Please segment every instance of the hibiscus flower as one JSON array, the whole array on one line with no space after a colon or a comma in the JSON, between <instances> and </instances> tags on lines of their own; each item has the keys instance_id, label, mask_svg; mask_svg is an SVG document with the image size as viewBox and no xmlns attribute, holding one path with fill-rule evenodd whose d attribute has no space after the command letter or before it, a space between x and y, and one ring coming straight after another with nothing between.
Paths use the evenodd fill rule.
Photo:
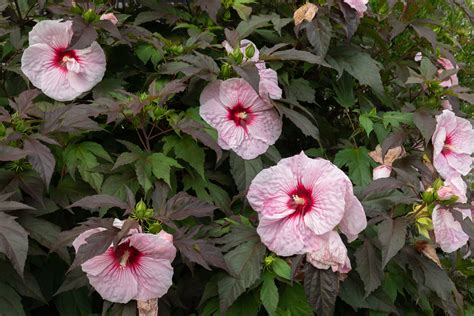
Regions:
<instances>
[{"instance_id":1,"label":"hibiscus flower","mask_svg":"<svg viewBox=\"0 0 474 316\"><path fill-rule=\"evenodd\" d=\"M457 198L456 202L463 203L467 202L466 190L467 192L467 185L460 176L455 176L457 177L452 177L446 180L441 188L438 189L437 193L439 200L449 200L454 197L458 197Z\"/></svg>"},{"instance_id":2,"label":"hibiscus flower","mask_svg":"<svg viewBox=\"0 0 474 316\"><path fill-rule=\"evenodd\" d=\"M106 300L119 303L126 303L133 299L143 301L160 297L166 294L172 283L173 270L171 263L175 258L176 250L173 244L173 236L163 231L157 234L141 233L134 229L130 235L124 239L115 247L111 245L104 253L88 260L81 265L82 269L87 275L90 283L101 296ZM82 244L87 243L87 238L104 229L91 229L79 235L73 243L76 253Z\"/></svg>"},{"instance_id":3,"label":"hibiscus flower","mask_svg":"<svg viewBox=\"0 0 474 316\"><path fill-rule=\"evenodd\" d=\"M272 105L257 95L256 91L245 80L234 78L224 81L219 80L209 84L202 92L200 98L200 115L204 120L217 130L218 134L218 144L224 149L233 151L244 159L252 159L265 152L269 146L274 144L281 134L282 128L282 122L277 112Z\"/></svg>"},{"instance_id":4,"label":"hibiscus flower","mask_svg":"<svg viewBox=\"0 0 474 316\"><path fill-rule=\"evenodd\" d=\"M345 3L355 10L356 10L359 17L363 17L364 14L367 10L367 6L366 5L368 2L368 0L344 0Z\"/></svg>"},{"instance_id":5,"label":"hibiscus flower","mask_svg":"<svg viewBox=\"0 0 474 316\"><path fill-rule=\"evenodd\" d=\"M433 164L435 168L442 177L446 179L460 175L467 175L471 169L472 162L473 160L471 156L474 151L474 131L470 122L466 119L458 117L452 112L448 110L444 110L440 115L436 116L437 124L432 139L434 149L433 156Z\"/></svg>"},{"instance_id":6,"label":"hibiscus flower","mask_svg":"<svg viewBox=\"0 0 474 316\"><path fill-rule=\"evenodd\" d=\"M464 232L460 223L454 219L453 215L449 209L442 207L444 206L437 205L434 209L432 215L432 219L435 237L437 242L440 246L442 250L448 253L455 251L465 245L469 239L469 236ZM457 211L461 211L456 209L455 209Z\"/></svg>"},{"instance_id":7,"label":"hibiscus flower","mask_svg":"<svg viewBox=\"0 0 474 316\"><path fill-rule=\"evenodd\" d=\"M266 68L265 62L260 60L260 56L259 51L254 43L246 39L245 39L240 42L240 49L244 57L243 62L249 61L254 62L258 70L259 75L260 79L259 84L259 92L260 96L277 100L282 98L282 91L278 84L278 77L277 72L270 68ZM221 43L229 54L233 53L234 49L227 41ZM249 46L253 46L254 50L254 54L249 59L246 55L246 51Z\"/></svg>"},{"instance_id":8,"label":"hibiscus flower","mask_svg":"<svg viewBox=\"0 0 474 316\"><path fill-rule=\"evenodd\" d=\"M382 157L382 149L380 145L377 145L375 150L369 153L369 156L376 162L382 164L373 169L373 181L382 178L389 178L392 170L392 165L394 161L405 155L405 151L403 147L399 146L389 149L385 155L385 157Z\"/></svg>"},{"instance_id":9,"label":"hibiscus flower","mask_svg":"<svg viewBox=\"0 0 474 316\"><path fill-rule=\"evenodd\" d=\"M352 184L347 176L329 161L324 159L310 159L303 152L298 155L281 160L277 165L261 171L254 179L249 188L247 198L252 208L259 214L259 224L257 230L263 243L272 251L281 256L309 253L315 258L327 258L327 265L344 265L346 261L340 244L334 236L336 226L347 236L349 241L353 241L357 236L367 225L365 214L361 204L354 195L352 189ZM333 253L337 260L330 259L326 252Z\"/></svg>"},{"instance_id":10,"label":"hibiscus flower","mask_svg":"<svg viewBox=\"0 0 474 316\"><path fill-rule=\"evenodd\" d=\"M307 261L311 263L315 267L319 269L326 269L331 268L335 272L347 273L351 270L351 266L350 261L347 255L347 250L339 235L336 231L332 231L325 235L326 239L327 238L321 247L307 254Z\"/></svg>"},{"instance_id":11,"label":"hibiscus flower","mask_svg":"<svg viewBox=\"0 0 474 316\"><path fill-rule=\"evenodd\" d=\"M29 34L29 46L24 52L21 61L21 69L35 87L41 89L44 94L58 101L70 101L93 88L98 83L102 80L106 68L106 64L104 52L97 42L93 42L90 47L82 49L72 50L68 50L73 35L72 22L68 21L64 22L51 20L45 20L37 23Z\"/></svg>"}]
</instances>

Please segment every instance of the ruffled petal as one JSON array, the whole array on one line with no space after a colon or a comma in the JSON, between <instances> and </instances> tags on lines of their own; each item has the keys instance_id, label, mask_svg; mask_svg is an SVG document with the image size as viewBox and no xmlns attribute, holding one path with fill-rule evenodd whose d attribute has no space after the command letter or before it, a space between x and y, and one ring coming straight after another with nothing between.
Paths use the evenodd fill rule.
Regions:
<instances>
[{"instance_id":1,"label":"ruffled petal","mask_svg":"<svg viewBox=\"0 0 474 316\"><path fill-rule=\"evenodd\" d=\"M106 69L106 63L104 51L97 42L93 42L90 47L76 51L77 61L79 69L75 69L74 71L68 71L67 76L71 86L77 91L86 92L90 90L98 83L102 80Z\"/></svg>"},{"instance_id":2,"label":"ruffled petal","mask_svg":"<svg viewBox=\"0 0 474 316\"><path fill-rule=\"evenodd\" d=\"M44 20L37 23L33 28L29 34L29 45L40 44L38 43L46 44L50 47L60 49L64 49L68 47L73 35L72 22L68 21L62 22L58 20Z\"/></svg>"},{"instance_id":3,"label":"ruffled petal","mask_svg":"<svg viewBox=\"0 0 474 316\"><path fill-rule=\"evenodd\" d=\"M57 67L50 67L49 69L45 69L42 77L41 84L41 89L44 94L53 99L59 101L70 101L74 99L83 93L83 91L78 91L70 84L67 76L68 72L61 69Z\"/></svg>"},{"instance_id":4,"label":"ruffled petal","mask_svg":"<svg viewBox=\"0 0 474 316\"><path fill-rule=\"evenodd\" d=\"M281 99L282 95L282 89L278 85L278 77L277 72L272 69L268 68L269 69L260 69L259 72L260 79L259 86L259 94L263 97L268 97L276 100Z\"/></svg>"},{"instance_id":5,"label":"ruffled petal","mask_svg":"<svg viewBox=\"0 0 474 316\"><path fill-rule=\"evenodd\" d=\"M333 272L340 272L345 273L349 272L351 268L349 259L347 255L347 250L339 235L336 231L331 231L322 237L323 243L320 247L312 251L307 254L307 261L317 268L320 269L327 269L331 267Z\"/></svg>"},{"instance_id":6,"label":"ruffled petal","mask_svg":"<svg viewBox=\"0 0 474 316\"><path fill-rule=\"evenodd\" d=\"M250 160L255 158L264 153L268 150L269 144L265 142L258 139L254 138L249 135L244 135L244 138L240 144L231 147L234 152L242 158L246 160Z\"/></svg>"},{"instance_id":7,"label":"ruffled petal","mask_svg":"<svg viewBox=\"0 0 474 316\"><path fill-rule=\"evenodd\" d=\"M373 180L381 179L382 178L386 178L390 177L391 171L392 171L392 167L385 165L381 165L373 169Z\"/></svg>"},{"instance_id":8,"label":"ruffled petal","mask_svg":"<svg viewBox=\"0 0 474 316\"><path fill-rule=\"evenodd\" d=\"M127 240L130 242L130 246L136 249L146 257L158 259L165 259L171 262L174 260L176 253L176 249L173 245L172 241L170 241L167 232L160 233L161 234L150 234L146 233L134 234L130 236ZM162 237L166 236L166 238Z\"/></svg>"},{"instance_id":9,"label":"ruffled petal","mask_svg":"<svg viewBox=\"0 0 474 316\"><path fill-rule=\"evenodd\" d=\"M364 230L367 226L367 221L366 217L365 212L362 205L355 195L353 194L352 185L348 182L345 198L345 210L344 215L339 225L340 230L347 236L349 242L351 242L357 238L358 234Z\"/></svg>"},{"instance_id":10,"label":"ruffled petal","mask_svg":"<svg viewBox=\"0 0 474 316\"><path fill-rule=\"evenodd\" d=\"M252 120L247 126L247 130L250 135L254 138L262 141L270 145L272 145L277 141L281 134L282 130L282 121L279 115L275 109L268 110L254 113Z\"/></svg>"},{"instance_id":11,"label":"ruffled petal","mask_svg":"<svg viewBox=\"0 0 474 316\"><path fill-rule=\"evenodd\" d=\"M173 270L170 259L162 259L145 256L141 258L139 263L133 272L138 284L138 290L134 299L142 301L161 297L167 293L172 284Z\"/></svg>"},{"instance_id":12,"label":"ruffled petal","mask_svg":"<svg viewBox=\"0 0 474 316\"><path fill-rule=\"evenodd\" d=\"M203 90L200 96L200 116L210 125L215 128L219 125L225 122L229 121L228 116L228 110L221 101L219 97L220 92L221 80L217 80L207 85Z\"/></svg>"},{"instance_id":13,"label":"ruffled petal","mask_svg":"<svg viewBox=\"0 0 474 316\"><path fill-rule=\"evenodd\" d=\"M79 249L80 246L86 243L86 239L94 234L105 230L105 228L94 228L84 232L77 236L75 240L72 243L72 244L75 249L76 252L76 254Z\"/></svg>"},{"instance_id":14,"label":"ruffled petal","mask_svg":"<svg viewBox=\"0 0 474 316\"><path fill-rule=\"evenodd\" d=\"M449 210L437 206L433 211L432 218L434 230L436 241L440 246L443 251L450 253L460 248L466 244L470 237L463 231L461 226L459 222L455 221L453 216Z\"/></svg>"},{"instance_id":15,"label":"ruffled petal","mask_svg":"<svg viewBox=\"0 0 474 316\"><path fill-rule=\"evenodd\" d=\"M32 45L26 48L22 56L21 63L21 70L36 88L42 89L42 82L44 74L46 69L54 68L53 61L54 63L55 54L54 49L46 44L41 43Z\"/></svg>"},{"instance_id":16,"label":"ruffled petal","mask_svg":"<svg viewBox=\"0 0 474 316\"><path fill-rule=\"evenodd\" d=\"M453 152L452 152L445 156L447 161L449 165L455 171L451 170L446 174L442 177L448 178L456 175L456 172L462 175L467 175L471 169L471 168L473 161L473 157L469 154L460 153L460 154Z\"/></svg>"}]
</instances>

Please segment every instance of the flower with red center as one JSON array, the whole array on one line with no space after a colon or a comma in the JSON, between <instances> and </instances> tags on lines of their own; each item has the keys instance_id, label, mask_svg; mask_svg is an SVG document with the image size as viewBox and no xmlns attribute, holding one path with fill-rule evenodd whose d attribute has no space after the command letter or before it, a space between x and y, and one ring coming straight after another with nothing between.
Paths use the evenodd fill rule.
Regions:
<instances>
[{"instance_id":1,"label":"flower with red center","mask_svg":"<svg viewBox=\"0 0 474 316\"><path fill-rule=\"evenodd\" d=\"M266 68L265 62L260 60L259 56L259 51L254 43L246 39L240 41L240 49L244 57L243 62L249 61L254 62L259 74L260 79L259 84L259 93L261 97L275 99L281 99L282 95L282 91L278 84L278 76L276 71L270 68ZM234 48L226 41L222 42L222 44L225 49L229 54L233 54ZM249 46L253 46L254 50L254 54L249 59L246 55L246 51Z\"/></svg>"},{"instance_id":2,"label":"flower with red center","mask_svg":"<svg viewBox=\"0 0 474 316\"><path fill-rule=\"evenodd\" d=\"M37 23L33 28L29 34L29 46L24 52L21 61L21 69L35 87L41 89L44 94L58 101L70 101L93 88L98 83L102 80L106 68L106 64L104 52L97 42L93 42L90 47L82 49L72 50L68 50L73 34L72 25L72 21L60 22L62 21L45 20Z\"/></svg>"},{"instance_id":3,"label":"flower with red center","mask_svg":"<svg viewBox=\"0 0 474 316\"><path fill-rule=\"evenodd\" d=\"M432 137L433 149L433 165L440 175L446 179L460 175L467 175L471 169L472 162L473 160L471 156L474 151L474 131L470 122L466 119L458 117L452 112L448 110L444 110L440 115L436 116L437 123L435 131Z\"/></svg>"},{"instance_id":4,"label":"flower with red center","mask_svg":"<svg viewBox=\"0 0 474 316\"><path fill-rule=\"evenodd\" d=\"M233 78L225 81L219 80L211 83L205 87L200 96L200 115L210 125L218 131L218 143L220 147L227 150L231 149L244 159L252 159L265 152L269 146L274 144L280 135L282 130L282 122L277 112L271 104L262 99L248 83L242 79Z\"/></svg>"},{"instance_id":5,"label":"flower with red center","mask_svg":"<svg viewBox=\"0 0 474 316\"><path fill-rule=\"evenodd\" d=\"M367 6L368 0L342 0L348 5L355 10L356 10L359 17L363 17L364 14L367 10Z\"/></svg>"},{"instance_id":6,"label":"flower with red center","mask_svg":"<svg viewBox=\"0 0 474 316\"><path fill-rule=\"evenodd\" d=\"M339 169L330 162L324 159L310 159L303 153L281 160L277 165L263 170L255 177L250 186L247 196L249 203L259 216L259 224L257 230L263 243L272 251L281 256L290 256L296 254L311 253L325 247L330 240L328 233L334 232L337 226L352 242L367 225L365 214L361 204L353 194L352 185L348 177Z\"/></svg>"},{"instance_id":7,"label":"flower with red center","mask_svg":"<svg viewBox=\"0 0 474 316\"><path fill-rule=\"evenodd\" d=\"M111 246L102 254L89 259L81 265L82 269L87 275L90 283L101 296L106 300L119 303L126 303L133 299L143 301L160 297L166 294L172 283L173 270L171 263L175 258L176 250L173 244L173 236L163 231L157 234L140 233L136 230L123 240L115 247ZM104 229L91 229L79 235L73 243L77 253L80 246L87 242L87 238Z\"/></svg>"},{"instance_id":8,"label":"flower with red center","mask_svg":"<svg viewBox=\"0 0 474 316\"><path fill-rule=\"evenodd\" d=\"M439 205L434 208L432 215L432 219L435 237L437 242L440 246L442 250L448 253L455 251L465 245L469 239L469 236L464 232L460 223L454 219L452 211ZM459 208L454 210L460 211L464 214Z\"/></svg>"},{"instance_id":9,"label":"flower with red center","mask_svg":"<svg viewBox=\"0 0 474 316\"><path fill-rule=\"evenodd\" d=\"M437 62L442 68L437 71L438 75L440 75L446 70L450 70L459 68L457 66L455 67L451 61L449 59L441 57L437 61ZM459 84L457 74L452 74L447 78L440 83L440 86L447 88L454 86Z\"/></svg>"}]
</instances>

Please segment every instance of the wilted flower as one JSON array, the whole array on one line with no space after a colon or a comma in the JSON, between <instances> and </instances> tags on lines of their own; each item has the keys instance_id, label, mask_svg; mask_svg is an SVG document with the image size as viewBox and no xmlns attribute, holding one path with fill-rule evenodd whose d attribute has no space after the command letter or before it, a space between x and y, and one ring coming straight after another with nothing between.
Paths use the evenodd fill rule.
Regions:
<instances>
[{"instance_id":1,"label":"wilted flower","mask_svg":"<svg viewBox=\"0 0 474 316\"><path fill-rule=\"evenodd\" d=\"M90 283L105 300L120 303L126 303L133 299L143 301L160 297L166 294L172 283L173 269L171 264L177 252L173 244L173 236L162 230L157 234L140 233L136 230L130 232L131 236L124 238L115 248L111 245L104 253L88 260L81 265L82 269L87 275ZM78 251L80 246L87 242L87 238L101 230L102 229L93 229L80 234L73 243L74 248Z\"/></svg>"},{"instance_id":2,"label":"wilted flower","mask_svg":"<svg viewBox=\"0 0 474 316\"><path fill-rule=\"evenodd\" d=\"M352 242L367 225L365 214L361 204L353 194L352 185L348 177L339 169L330 162L324 159L310 159L303 152L298 155L280 160L277 165L262 171L255 177L250 186L247 196L249 203L259 216L259 224L257 230L263 243L278 255L285 256L316 252L315 257L328 257L317 251L340 248L333 245L327 245L328 241L334 242L334 238L326 235L336 229L336 225Z\"/></svg>"},{"instance_id":3,"label":"wilted flower","mask_svg":"<svg viewBox=\"0 0 474 316\"><path fill-rule=\"evenodd\" d=\"M347 250L339 235L336 231L331 231L325 235L325 242L318 248L311 252L307 253L307 261L311 263L315 267L319 269L325 269L332 268L333 272L347 273L351 270L351 266L350 261L347 255Z\"/></svg>"},{"instance_id":4,"label":"wilted flower","mask_svg":"<svg viewBox=\"0 0 474 316\"><path fill-rule=\"evenodd\" d=\"M90 90L98 83L102 80L106 68L106 64L104 52L97 42L93 42L90 47L84 49L68 50L73 34L72 25L72 21L60 22L62 21L45 20L37 23L29 34L29 46L24 52L21 61L21 70L37 88L41 89L43 93L52 98L59 101L69 101Z\"/></svg>"},{"instance_id":5,"label":"wilted flower","mask_svg":"<svg viewBox=\"0 0 474 316\"><path fill-rule=\"evenodd\" d=\"M373 169L373 180L377 180L377 179L390 177L392 169L392 165L395 160L405 155L405 151L403 147L399 146L389 149L386 153L384 157L382 157L382 149L380 145L377 145L375 150L369 153L369 156L376 162L380 163L381 165Z\"/></svg>"},{"instance_id":6,"label":"wilted flower","mask_svg":"<svg viewBox=\"0 0 474 316\"><path fill-rule=\"evenodd\" d=\"M105 13L107 14L103 14L100 16L100 20L107 20L114 24L115 26L118 22L118 19L116 17L113 13Z\"/></svg>"},{"instance_id":7,"label":"wilted flower","mask_svg":"<svg viewBox=\"0 0 474 316\"><path fill-rule=\"evenodd\" d=\"M308 2L307 3L298 8L294 13L293 17L294 19L295 26L299 25L305 20L309 22L311 22L315 16L318 11L318 7L315 4Z\"/></svg>"},{"instance_id":8,"label":"wilted flower","mask_svg":"<svg viewBox=\"0 0 474 316\"><path fill-rule=\"evenodd\" d=\"M272 105L257 95L256 91L245 80L234 78L224 81L216 81L209 84L202 92L200 98L200 115L204 120L217 130L218 134L218 144L224 149L233 151L244 159L252 159L265 152L269 146L274 144L281 134L282 128L282 122L277 112Z\"/></svg>"},{"instance_id":9,"label":"wilted flower","mask_svg":"<svg viewBox=\"0 0 474 316\"><path fill-rule=\"evenodd\" d=\"M447 179L442 187L437 190L437 195L440 200L449 200L454 197L457 198L456 202L465 203L467 202L466 190L467 192L467 185L460 176L450 177L452 178Z\"/></svg>"},{"instance_id":10,"label":"wilted flower","mask_svg":"<svg viewBox=\"0 0 474 316\"><path fill-rule=\"evenodd\" d=\"M366 5L368 2L368 0L344 0L344 2L350 6L352 8L356 10L359 17L362 17L367 10L367 6Z\"/></svg>"},{"instance_id":11,"label":"wilted flower","mask_svg":"<svg viewBox=\"0 0 474 316\"><path fill-rule=\"evenodd\" d=\"M432 139L434 149L433 156L433 165L440 175L446 179L459 175L467 175L471 169L471 165L473 160L471 156L474 151L474 131L470 122L466 119L458 117L452 112L448 110L444 110L441 114L436 116L437 124Z\"/></svg>"},{"instance_id":12,"label":"wilted flower","mask_svg":"<svg viewBox=\"0 0 474 316\"><path fill-rule=\"evenodd\" d=\"M272 99L281 99L282 95L282 91L278 84L278 77L277 72L270 68L266 68L265 62L260 60L260 56L259 51L253 42L245 39L240 42L240 50L244 57L242 62L245 62L249 60L255 63L260 77L259 88L259 92L260 96L264 97L268 97ZM223 41L222 44L223 46L229 54L233 53L234 49L227 41ZM254 54L250 58L246 56L246 52L249 46L254 47Z\"/></svg>"},{"instance_id":13,"label":"wilted flower","mask_svg":"<svg viewBox=\"0 0 474 316\"><path fill-rule=\"evenodd\" d=\"M432 219L436 241L440 246L443 251L450 253L460 248L466 244L470 237L463 231L461 224L454 219L453 215L450 210L439 205L437 205L433 211L432 215Z\"/></svg>"},{"instance_id":14,"label":"wilted flower","mask_svg":"<svg viewBox=\"0 0 474 316\"><path fill-rule=\"evenodd\" d=\"M441 73L445 70L449 70L454 69L459 67L455 67L451 61L449 59L441 57L437 60L438 64L443 68L438 70L438 75L443 74ZM440 86L448 88L459 84L458 78L456 74L453 74L439 84L441 85Z\"/></svg>"}]
</instances>

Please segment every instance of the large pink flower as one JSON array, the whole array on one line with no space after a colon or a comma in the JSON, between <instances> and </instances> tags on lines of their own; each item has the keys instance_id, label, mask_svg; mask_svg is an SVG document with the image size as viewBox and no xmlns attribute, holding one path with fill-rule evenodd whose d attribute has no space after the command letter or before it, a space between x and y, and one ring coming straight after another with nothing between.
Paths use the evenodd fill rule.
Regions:
<instances>
[{"instance_id":1,"label":"large pink flower","mask_svg":"<svg viewBox=\"0 0 474 316\"><path fill-rule=\"evenodd\" d=\"M256 91L245 80L234 78L224 81L216 81L209 84L202 92L200 98L200 114L203 119L213 127L217 129L218 135L218 144L225 150L231 149L240 156L245 159L252 159L265 152L269 146L274 144L281 134L282 128L282 122L277 112L272 105L257 95Z\"/></svg>"},{"instance_id":2,"label":"large pink flower","mask_svg":"<svg viewBox=\"0 0 474 316\"><path fill-rule=\"evenodd\" d=\"M162 230L157 235L133 231L131 235L120 242L116 247L110 246L106 252L88 260L81 265L82 269L87 275L90 283L104 299L112 302L125 303L133 299L143 301L164 296L172 284L173 269L171 263L177 253L172 241L174 237ZM80 246L85 243L87 238L101 230L102 229L91 229L78 236L73 243L77 253Z\"/></svg>"},{"instance_id":3,"label":"large pink flower","mask_svg":"<svg viewBox=\"0 0 474 316\"><path fill-rule=\"evenodd\" d=\"M72 25L71 21L62 22L60 21L46 20L37 23L29 34L29 46L24 52L21 61L21 70L37 88L41 89L43 93L52 98L59 101L69 101L90 90L98 83L102 80L106 68L106 64L104 52L97 42L93 42L90 47L84 49L72 50L67 50L70 44L73 34Z\"/></svg>"},{"instance_id":4,"label":"large pink flower","mask_svg":"<svg viewBox=\"0 0 474 316\"><path fill-rule=\"evenodd\" d=\"M436 241L440 246L442 250L448 253L452 252L460 248L466 244L469 239L469 237L463 230L460 223L455 220L450 210L438 205L433 211L432 215L432 219Z\"/></svg>"},{"instance_id":5,"label":"large pink flower","mask_svg":"<svg viewBox=\"0 0 474 316\"><path fill-rule=\"evenodd\" d=\"M282 256L290 256L296 254L310 253L327 246L328 238L324 235L334 230L338 226L341 231L348 236L349 241L354 240L357 236L367 225L365 214L361 204L353 194L351 182L343 172L327 160L321 159L310 159L303 153L281 160L276 166L263 170L255 177L250 186L247 198L253 209L259 213L259 224L257 231L262 241L269 249Z\"/></svg>"},{"instance_id":6,"label":"large pink flower","mask_svg":"<svg viewBox=\"0 0 474 316\"><path fill-rule=\"evenodd\" d=\"M449 70L457 68L457 66L455 67L451 61L449 59L441 57L437 60L438 64L443 68L437 71L438 75L439 75L445 70ZM444 87L448 88L459 84L458 78L456 74L453 74L439 84L443 87Z\"/></svg>"},{"instance_id":7,"label":"large pink flower","mask_svg":"<svg viewBox=\"0 0 474 316\"><path fill-rule=\"evenodd\" d=\"M272 99L281 99L282 95L282 89L278 85L278 77L277 72L270 68L266 68L265 62L260 60L260 56L259 51L254 43L246 39L245 39L240 42L240 49L244 57L243 61L245 62L249 60L255 63L260 77L259 86L259 94L263 97L268 97ZM222 44L226 51L230 54L235 50L226 40ZM248 46L253 46L255 53L249 58L246 57L246 50Z\"/></svg>"},{"instance_id":8,"label":"large pink flower","mask_svg":"<svg viewBox=\"0 0 474 316\"><path fill-rule=\"evenodd\" d=\"M368 0L342 0L352 8L356 10L359 17L362 17L367 10L367 6L366 5L368 2Z\"/></svg>"},{"instance_id":9,"label":"large pink flower","mask_svg":"<svg viewBox=\"0 0 474 316\"><path fill-rule=\"evenodd\" d=\"M452 112L448 110L444 110L441 114L436 117L437 123L432 139L434 149L433 156L433 165L440 175L446 179L459 175L467 175L471 169L472 162L473 160L471 156L474 151L474 131L470 122L466 119L458 117Z\"/></svg>"},{"instance_id":10,"label":"large pink flower","mask_svg":"<svg viewBox=\"0 0 474 316\"><path fill-rule=\"evenodd\" d=\"M339 235L336 231L331 231L325 235L326 239L326 242L322 244L322 246L307 254L307 261L311 263L315 267L319 269L326 269L331 268L335 272L347 273L351 270L351 266L350 261L347 255L347 250Z\"/></svg>"}]
</instances>

